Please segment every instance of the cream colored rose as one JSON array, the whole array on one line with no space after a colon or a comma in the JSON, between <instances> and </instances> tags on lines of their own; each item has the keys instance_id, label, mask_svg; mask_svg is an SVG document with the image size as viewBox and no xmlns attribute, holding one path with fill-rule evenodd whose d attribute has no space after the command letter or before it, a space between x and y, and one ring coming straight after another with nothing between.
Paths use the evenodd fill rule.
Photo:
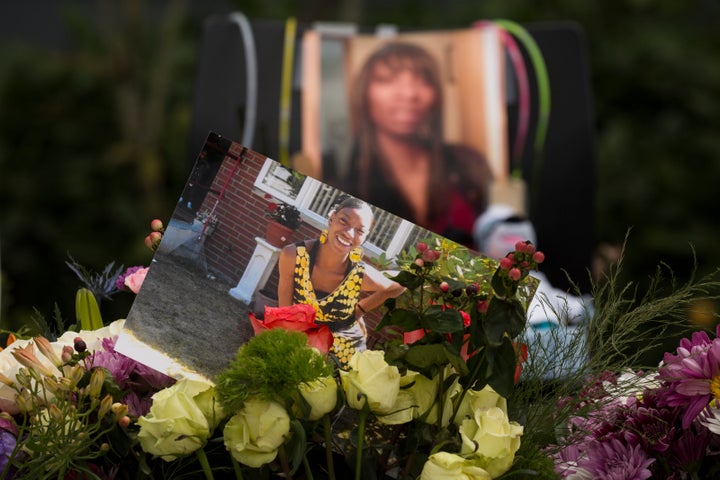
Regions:
<instances>
[{"instance_id":1,"label":"cream colored rose","mask_svg":"<svg viewBox=\"0 0 720 480\"><path fill-rule=\"evenodd\" d=\"M276 458L279 448L289 436L290 426L290 418L283 406L276 402L251 399L245 402L242 410L230 419L225 426L223 433L225 446L237 461L252 468L257 468L272 461Z\"/></svg>"},{"instance_id":2,"label":"cream colored rose","mask_svg":"<svg viewBox=\"0 0 720 480\"><path fill-rule=\"evenodd\" d=\"M420 480L489 480L492 478L487 471L462 457L458 455L446 452L439 452L430 456L426 462L421 473Z\"/></svg>"},{"instance_id":3,"label":"cream colored rose","mask_svg":"<svg viewBox=\"0 0 720 480\"><path fill-rule=\"evenodd\" d=\"M466 391L454 420L457 425L460 425L464 419L473 417L474 413L477 409L495 407L499 408L507 415L507 403L506 399L497 393L488 384L480 391L471 389Z\"/></svg>"},{"instance_id":4,"label":"cream colored rose","mask_svg":"<svg viewBox=\"0 0 720 480\"><path fill-rule=\"evenodd\" d=\"M324 377L308 383L303 383L299 385L299 389L302 396L309 405L311 409L307 418L312 421L317 420L329 413L335 408L337 401L337 384L333 376Z\"/></svg>"},{"instance_id":5,"label":"cream colored rose","mask_svg":"<svg viewBox=\"0 0 720 480\"><path fill-rule=\"evenodd\" d=\"M472 418L466 418L461 424L459 430L462 439L461 454L466 455L473 455L477 460L476 464L482 466L494 479L512 467L514 456L520 445L520 438L523 433L523 427L515 422L510 422L507 415L501 408L495 407L477 409Z\"/></svg>"},{"instance_id":6,"label":"cream colored rose","mask_svg":"<svg viewBox=\"0 0 720 480\"><path fill-rule=\"evenodd\" d=\"M447 427L450 423L453 412L454 401L462 391L462 388L457 377L453 382L450 387L445 390L442 400L442 402L436 402L431 408L428 414L424 419L425 423L433 424L437 423L439 413L442 417L441 422L442 427ZM446 369L444 379L452 372L450 369ZM439 380L436 376L433 381L438 382ZM441 406L443 410L439 410Z\"/></svg>"},{"instance_id":7,"label":"cream colored rose","mask_svg":"<svg viewBox=\"0 0 720 480\"><path fill-rule=\"evenodd\" d=\"M148 414L139 418L137 423L140 427L138 438L144 451L160 457L164 460L171 461L181 456L187 455L203 447L222 416L215 394L214 387L211 383L193 379L181 379L174 385L158 392L153 397L153 403Z\"/></svg>"},{"instance_id":8,"label":"cream colored rose","mask_svg":"<svg viewBox=\"0 0 720 480\"><path fill-rule=\"evenodd\" d=\"M356 352L348 364L350 371L340 371L342 386L345 392L348 405L354 409L361 410L367 401L370 411L380 415L389 413L393 410L400 388L400 374L397 367L389 365L384 359L384 351L367 350L360 352Z\"/></svg>"},{"instance_id":9,"label":"cream colored rose","mask_svg":"<svg viewBox=\"0 0 720 480\"><path fill-rule=\"evenodd\" d=\"M416 381L419 377L425 378L421 374L411 371L407 371L406 374L401 376L399 384L400 388L394 404L388 413L377 415L378 422L390 425L396 425L410 422L416 415L416 410L419 404L419 400L418 395L422 396L423 392L418 389Z\"/></svg>"}]
</instances>

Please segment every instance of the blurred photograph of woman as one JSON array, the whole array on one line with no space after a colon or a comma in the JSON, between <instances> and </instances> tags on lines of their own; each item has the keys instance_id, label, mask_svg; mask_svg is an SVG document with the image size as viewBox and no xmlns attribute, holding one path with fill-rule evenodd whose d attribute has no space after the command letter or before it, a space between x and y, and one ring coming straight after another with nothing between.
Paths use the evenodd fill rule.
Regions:
<instances>
[{"instance_id":1,"label":"blurred photograph of woman","mask_svg":"<svg viewBox=\"0 0 720 480\"><path fill-rule=\"evenodd\" d=\"M364 63L354 81L351 99L352 136L354 142L349 165L349 174L342 178L333 177L333 169L327 160L323 163L324 180L383 209L391 212L459 243L472 246L472 227L475 220L486 208L492 176L490 167L482 154L466 145L445 143L443 136L443 94L440 71L436 59L422 47L408 42L392 41L375 50Z\"/></svg>"},{"instance_id":2,"label":"blurred photograph of woman","mask_svg":"<svg viewBox=\"0 0 720 480\"><path fill-rule=\"evenodd\" d=\"M319 238L306 240L284 247L279 258L278 303L280 307L300 303L312 305L316 311L316 323L327 325L333 333L334 343L331 352L341 365L345 365L356 351L365 350L367 343L367 331L363 316L381 305L386 299L396 297L404 291L404 287L386 277L382 272L362 261L362 244L368 236L374 220L373 211L367 203L352 197L346 197L328 214L327 229L322 231Z\"/></svg>"}]
</instances>

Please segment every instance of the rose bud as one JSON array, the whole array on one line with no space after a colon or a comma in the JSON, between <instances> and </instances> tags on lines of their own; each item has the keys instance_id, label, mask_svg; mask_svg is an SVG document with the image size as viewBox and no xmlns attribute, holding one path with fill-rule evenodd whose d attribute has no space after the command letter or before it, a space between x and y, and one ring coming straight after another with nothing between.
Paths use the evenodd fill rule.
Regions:
<instances>
[{"instance_id":1,"label":"rose bud","mask_svg":"<svg viewBox=\"0 0 720 480\"><path fill-rule=\"evenodd\" d=\"M424 260L422 258L418 258L413 262L419 267L424 267Z\"/></svg>"},{"instance_id":2,"label":"rose bud","mask_svg":"<svg viewBox=\"0 0 720 480\"><path fill-rule=\"evenodd\" d=\"M518 241L515 245L515 249L516 251L521 253L526 251L526 246L527 246L526 242L522 241Z\"/></svg>"},{"instance_id":3,"label":"rose bud","mask_svg":"<svg viewBox=\"0 0 720 480\"><path fill-rule=\"evenodd\" d=\"M449 286L448 282L444 281L439 284L439 286L440 290L445 293L448 292L449 288Z\"/></svg>"},{"instance_id":4,"label":"rose bud","mask_svg":"<svg viewBox=\"0 0 720 480\"><path fill-rule=\"evenodd\" d=\"M533 261L539 264L545 261L545 257L544 253L540 251L536 251L533 255Z\"/></svg>"},{"instance_id":5,"label":"rose bud","mask_svg":"<svg viewBox=\"0 0 720 480\"><path fill-rule=\"evenodd\" d=\"M516 281L520 280L521 276L521 271L517 268L511 268L508 273L508 276L511 280Z\"/></svg>"},{"instance_id":6,"label":"rose bud","mask_svg":"<svg viewBox=\"0 0 720 480\"><path fill-rule=\"evenodd\" d=\"M508 257L504 257L500 262L500 268L504 270L509 270L512 266L512 260Z\"/></svg>"},{"instance_id":7,"label":"rose bud","mask_svg":"<svg viewBox=\"0 0 720 480\"><path fill-rule=\"evenodd\" d=\"M428 249L428 245L426 243L422 242L418 242L416 245L416 249L421 253L426 251Z\"/></svg>"}]
</instances>

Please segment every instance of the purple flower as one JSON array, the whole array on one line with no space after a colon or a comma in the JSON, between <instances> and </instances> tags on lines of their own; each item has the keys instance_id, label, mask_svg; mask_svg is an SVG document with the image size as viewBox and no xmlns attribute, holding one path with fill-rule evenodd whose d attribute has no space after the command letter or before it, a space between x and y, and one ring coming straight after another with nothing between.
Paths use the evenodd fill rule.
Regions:
<instances>
[{"instance_id":1,"label":"purple flower","mask_svg":"<svg viewBox=\"0 0 720 480\"><path fill-rule=\"evenodd\" d=\"M654 453L663 453L669 450L676 435L678 422L681 414L681 409L677 407L657 406L658 397L652 392L648 391L628 414L623 425L624 437L630 445L639 445L646 451Z\"/></svg>"},{"instance_id":2,"label":"purple flower","mask_svg":"<svg viewBox=\"0 0 720 480\"><path fill-rule=\"evenodd\" d=\"M705 429L696 432L694 428L682 432L672 443L669 458L669 465L674 470L681 470L685 472L695 472L700 468L705 457L710 440L710 435L709 431Z\"/></svg>"},{"instance_id":3,"label":"purple flower","mask_svg":"<svg viewBox=\"0 0 720 480\"><path fill-rule=\"evenodd\" d=\"M125 284L125 279L126 277L135 273L139 270L146 267L141 265L137 266L130 267L122 274L118 275L115 281L116 288L119 290L128 290Z\"/></svg>"},{"instance_id":4,"label":"purple flower","mask_svg":"<svg viewBox=\"0 0 720 480\"><path fill-rule=\"evenodd\" d=\"M682 421L682 429L687 429L696 417L707 408L711 400L720 398L720 339L716 338L711 341L705 332L695 332L690 340L682 339L675 355L668 353L664 354L664 364L658 371L659 378L667 382L665 400L669 406L686 406Z\"/></svg>"},{"instance_id":5,"label":"purple flower","mask_svg":"<svg viewBox=\"0 0 720 480\"><path fill-rule=\"evenodd\" d=\"M589 447L587 453L587 458L581 458L578 462L578 466L590 474L590 478L598 480L644 480L650 478L652 474L648 467L656 460L649 457L638 445L630 447L617 439L613 438L606 441L593 442Z\"/></svg>"},{"instance_id":6,"label":"purple flower","mask_svg":"<svg viewBox=\"0 0 720 480\"><path fill-rule=\"evenodd\" d=\"M18 431L17 427L13 421L4 417L0 417L0 472L4 472L11 457L16 447Z\"/></svg>"},{"instance_id":7,"label":"purple flower","mask_svg":"<svg viewBox=\"0 0 720 480\"><path fill-rule=\"evenodd\" d=\"M116 338L105 338L103 342L103 350L96 351L92 359L92 366L106 368L112 375L119 388L128 393L120 400L128 405L130 415L137 417L148 413L151 402L151 396L158 391L172 385L176 380L130 358L116 351L114 347Z\"/></svg>"}]
</instances>

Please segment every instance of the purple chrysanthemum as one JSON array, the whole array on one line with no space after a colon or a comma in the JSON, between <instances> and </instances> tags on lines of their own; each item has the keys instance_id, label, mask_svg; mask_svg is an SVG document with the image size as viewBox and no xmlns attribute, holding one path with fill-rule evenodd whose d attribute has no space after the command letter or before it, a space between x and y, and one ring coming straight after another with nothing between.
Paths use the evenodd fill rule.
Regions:
<instances>
[{"instance_id":1,"label":"purple chrysanthemum","mask_svg":"<svg viewBox=\"0 0 720 480\"><path fill-rule=\"evenodd\" d=\"M677 425L681 412L680 407L659 406L656 392L647 391L641 400L636 403L624 420L622 427L625 440L631 445L639 445L646 451L650 452L663 453L669 450L677 431Z\"/></svg>"},{"instance_id":2,"label":"purple chrysanthemum","mask_svg":"<svg viewBox=\"0 0 720 480\"><path fill-rule=\"evenodd\" d=\"M658 371L659 378L666 382L665 400L669 406L686 406L682 421L683 429L687 429L696 417L707 408L712 399L720 399L720 338L710 340L706 332L695 332L690 340L682 339L675 355L668 353L664 354L664 364Z\"/></svg>"},{"instance_id":3,"label":"purple chrysanthemum","mask_svg":"<svg viewBox=\"0 0 720 480\"><path fill-rule=\"evenodd\" d=\"M116 351L114 347L116 338L105 338L103 342L103 349L94 353L91 364L95 367L102 367L106 369L112 374L115 381L122 390L128 392L121 401L127 404L131 416L138 416L145 415L149 410L151 396L156 392L173 384L175 380Z\"/></svg>"},{"instance_id":4,"label":"purple chrysanthemum","mask_svg":"<svg viewBox=\"0 0 720 480\"><path fill-rule=\"evenodd\" d=\"M637 445L632 448L615 438L600 442L594 442L588 446L587 457L578 460L578 466L590 474L592 479L601 480L644 480L650 478L652 474L648 467L656 460L650 457Z\"/></svg>"},{"instance_id":5,"label":"purple chrysanthemum","mask_svg":"<svg viewBox=\"0 0 720 480\"><path fill-rule=\"evenodd\" d=\"M694 428L682 432L672 443L669 458L668 458L671 469L687 472L693 472L699 469L705 456L710 439L710 432L705 429L696 432Z\"/></svg>"}]
</instances>

